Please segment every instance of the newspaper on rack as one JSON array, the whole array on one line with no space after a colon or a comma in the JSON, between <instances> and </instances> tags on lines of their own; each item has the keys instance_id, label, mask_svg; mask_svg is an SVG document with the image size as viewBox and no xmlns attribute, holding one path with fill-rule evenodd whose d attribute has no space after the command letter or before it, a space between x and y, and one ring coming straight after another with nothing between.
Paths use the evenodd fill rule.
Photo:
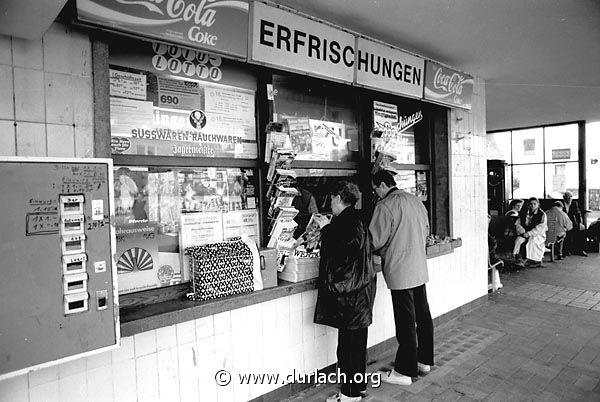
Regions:
<instances>
[{"instance_id":1,"label":"newspaper on rack","mask_svg":"<svg viewBox=\"0 0 600 402\"><path fill-rule=\"evenodd\" d=\"M270 183L269 188L267 192L267 198L273 201L273 197L276 196L276 191L275 191L278 186L287 188L296 187L297 183L297 174L294 170L288 169L277 169L275 174L273 178Z\"/></svg>"},{"instance_id":2,"label":"newspaper on rack","mask_svg":"<svg viewBox=\"0 0 600 402\"><path fill-rule=\"evenodd\" d=\"M277 213L279 208L286 207L291 207L293 202L294 198L299 195L299 191L294 187L286 187L282 185L277 185L274 196L271 199L271 203L268 212L268 217L273 218Z\"/></svg>"},{"instance_id":3,"label":"newspaper on rack","mask_svg":"<svg viewBox=\"0 0 600 402\"><path fill-rule=\"evenodd\" d=\"M272 151L270 160L269 167L267 174L267 181L271 182L274 178L275 174L278 169L282 169L286 170L290 168L296 154L292 149L282 148Z\"/></svg>"}]
</instances>

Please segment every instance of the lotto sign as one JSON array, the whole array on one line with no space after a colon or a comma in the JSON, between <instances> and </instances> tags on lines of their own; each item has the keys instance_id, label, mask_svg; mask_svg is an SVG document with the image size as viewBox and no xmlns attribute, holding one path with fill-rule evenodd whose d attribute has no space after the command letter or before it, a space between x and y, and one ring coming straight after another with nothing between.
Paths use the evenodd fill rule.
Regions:
<instances>
[{"instance_id":1,"label":"lotto sign","mask_svg":"<svg viewBox=\"0 0 600 402\"><path fill-rule=\"evenodd\" d=\"M77 11L79 20L108 28L132 33L139 35L181 44L196 48L219 52L241 58L247 57L247 40L249 0L83 0L77 0Z\"/></svg>"},{"instance_id":2,"label":"lotto sign","mask_svg":"<svg viewBox=\"0 0 600 402\"><path fill-rule=\"evenodd\" d=\"M183 74L189 77L196 77L204 80L209 79L213 81L220 81L223 75L220 68L222 61L220 56L215 55L184 48L174 45L168 45L160 43L153 43L152 48L154 52L152 59L152 65L156 71L163 72L169 72L173 74Z\"/></svg>"}]
</instances>

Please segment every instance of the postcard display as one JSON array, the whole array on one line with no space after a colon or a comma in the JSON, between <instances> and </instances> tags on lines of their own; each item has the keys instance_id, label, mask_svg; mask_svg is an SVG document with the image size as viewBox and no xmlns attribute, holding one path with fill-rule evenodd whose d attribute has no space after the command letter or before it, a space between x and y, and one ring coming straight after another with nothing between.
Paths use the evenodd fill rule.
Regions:
<instances>
[{"instance_id":1,"label":"postcard display","mask_svg":"<svg viewBox=\"0 0 600 402\"><path fill-rule=\"evenodd\" d=\"M267 148L270 152L269 169L267 173L268 188L267 197L270 201L268 216L270 222L268 247L277 249L278 277L289 282L296 282L313 278L318 276L319 252L318 248L320 239L318 226L315 225L312 216L305 232L297 240L293 237L298 225L294 219L299 212L293 205L294 198L299 195L296 182L296 172L290 168L296 156L296 151L290 148L289 134L270 130L271 128L282 129L283 125L276 123L271 123L269 127Z\"/></svg>"},{"instance_id":2,"label":"postcard display","mask_svg":"<svg viewBox=\"0 0 600 402\"><path fill-rule=\"evenodd\" d=\"M112 160L106 159L2 158L0 162L0 173L5 191L0 192L0 204L4 210L0 217L0 254L3 279L0 283L0 379L24 373L30 370L117 347L119 337L118 306L116 299L116 273L112 259L114 253L112 187Z\"/></svg>"},{"instance_id":3,"label":"postcard display","mask_svg":"<svg viewBox=\"0 0 600 402\"><path fill-rule=\"evenodd\" d=\"M255 79L233 63L218 56L173 45L136 42L137 46L111 45L110 78L111 143L113 155L173 156L191 158L234 158L255 159L257 155L255 120ZM257 184L254 169L232 168L151 168L126 166L115 168L115 191L118 267L121 294L190 281L193 277L187 248L222 242L241 237L259 243L259 216L255 191Z\"/></svg>"}]
</instances>

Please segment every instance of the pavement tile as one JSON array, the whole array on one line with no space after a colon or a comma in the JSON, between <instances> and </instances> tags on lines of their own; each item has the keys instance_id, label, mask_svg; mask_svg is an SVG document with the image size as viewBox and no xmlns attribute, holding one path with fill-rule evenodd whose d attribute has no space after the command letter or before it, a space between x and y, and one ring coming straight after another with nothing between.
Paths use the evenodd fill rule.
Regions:
<instances>
[{"instance_id":1,"label":"pavement tile","mask_svg":"<svg viewBox=\"0 0 600 402\"><path fill-rule=\"evenodd\" d=\"M369 396L364 402L392 401L471 400L500 401L600 401L600 291L600 272L597 268L600 263L600 255L594 254L587 259L572 258L552 264L541 270L524 270L514 273L503 273L503 292L492 295L487 302L475 310L436 327L435 359L437 364L429 375L422 377L405 389L385 384L378 388L369 388ZM302 393L303 398L296 399L322 401L336 390L333 384ZM386 365L393 360L395 350L390 350L369 366L369 371Z\"/></svg>"},{"instance_id":2,"label":"pavement tile","mask_svg":"<svg viewBox=\"0 0 600 402\"><path fill-rule=\"evenodd\" d=\"M456 401L462 397L464 396L464 395L452 389L448 389L442 393L437 397L432 400L437 401L446 401L450 402L452 401Z\"/></svg>"}]
</instances>

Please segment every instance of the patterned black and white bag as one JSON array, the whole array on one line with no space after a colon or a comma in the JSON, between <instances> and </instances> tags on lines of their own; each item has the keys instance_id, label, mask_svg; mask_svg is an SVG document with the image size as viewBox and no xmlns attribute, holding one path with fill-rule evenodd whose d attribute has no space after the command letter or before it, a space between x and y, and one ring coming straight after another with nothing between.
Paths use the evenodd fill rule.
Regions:
<instances>
[{"instance_id":1,"label":"patterned black and white bag","mask_svg":"<svg viewBox=\"0 0 600 402\"><path fill-rule=\"evenodd\" d=\"M255 291L254 280L254 261L255 257L249 245L240 239L185 248L185 252L190 258L190 262L192 281L192 292L187 296L193 300L204 301L227 296Z\"/></svg>"}]
</instances>

